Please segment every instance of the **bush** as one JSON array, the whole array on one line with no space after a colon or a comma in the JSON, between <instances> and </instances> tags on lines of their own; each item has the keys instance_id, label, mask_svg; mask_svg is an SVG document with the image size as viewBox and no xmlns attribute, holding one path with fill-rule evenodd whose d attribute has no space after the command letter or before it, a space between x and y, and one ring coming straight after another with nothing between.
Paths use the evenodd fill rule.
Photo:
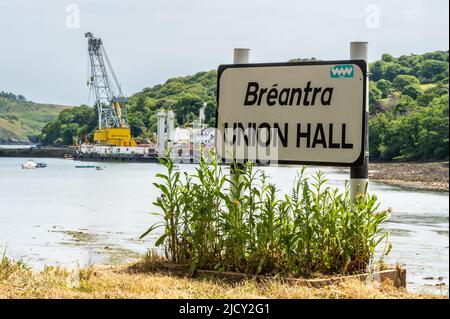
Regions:
<instances>
[{"instance_id":1,"label":"bush","mask_svg":"<svg viewBox=\"0 0 450 319\"><path fill-rule=\"evenodd\" d=\"M399 91L403 92L403 90L406 86L411 85L419 86L420 84L419 80L414 76L408 75L400 75L396 76L393 82L393 86Z\"/></svg>"},{"instance_id":2,"label":"bush","mask_svg":"<svg viewBox=\"0 0 450 319\"><path fill-rule=\"evenodd\" d=\"M434 99L438 97L438 95L434 94L425 93L420 95L419 95L416 100L417 104L420 106L425 107L429 105Z\"/></svg>"},{"instance_id":3,"label":"bush","mask_svg":"<svg viewBox=\"0 0 450 319\"><path fill-rule=\"evenodd\" d=\"M239 177L233 178L222 170L212 155L210 160L203 158L194 175L182 175L174 169L173 163L168 159L161 162L167 169L167 173L157 175L162 182L154 184L162 193L155 203L161 210L162 221L151 226L141 238L161 227L165 229L155 244L163 247L167 258L176 263L189 264L191 273L198 269L211 269L256 274L311 275L315 273L328 274L343 274L364 272L374 259L375 249L388 235L379 225L388 218L388 211L377 212L378 205L376 196L360 196L355 203L351 202L348 186L342 194L336 189L325 186L326 179L320 171L310 181L305 175L305 169L301 170L295 181L290 195L281 196L276 186L270 182L262 170L257 170L249 163L245 171L238 171ZM390 248L389 244L382 255L386 255Z\"/></svg>"},{"instance_id":4,"label":"bush","mask_svg":"<svg viewBox=\"0 0 450 319\"><path fill-rule=\"evenodd\" d=\"M405 115L410 113L415 109L417 105L414 99L407 95L402 95L396 102L396 103L392 108L390 111L393 115Z\"/></svg>"},{"instance_id":5,"label":"bush","mask_svg":"<svg viewBox=\"0 0 450 319\"><path fill-rule=\"evenodd\" d=\"M420 86L416 85L407 85L407 86L403 88L402 93L410 97L415 100L416 100L418 96L420 96L423 92L423 91Z\"/></svg>"},{"instance_id":6,"label":"bush","mask_svg":"<svg viewBox=\"0 0 450 319\"><path fill-rule=\"evenodd\" d=\"M386 98L390 96L393 92L393 86L391 82L387 80L381 79L376 83L377 87L381 92L382 94L382 98Z\"/></svg>"}]
</instances>

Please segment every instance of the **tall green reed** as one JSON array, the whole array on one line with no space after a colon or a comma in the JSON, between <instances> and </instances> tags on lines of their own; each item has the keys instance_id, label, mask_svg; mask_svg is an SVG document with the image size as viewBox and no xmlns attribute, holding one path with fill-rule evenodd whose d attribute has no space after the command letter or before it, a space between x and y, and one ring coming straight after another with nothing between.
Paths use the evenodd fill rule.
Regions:
<instances>
[{"instance_id":1,"label":"tall green reed","mask_svg":"<svg viewBox=\"0 0 450 319\"><path fill-rule=\"evenodd\" d=\"M270 182L263 170L255 169L251 163L247 163L244 170L235 169L234 173L240 174L238 178L225 171L225 167L219 164L212 153L209 157L203 156L194 174L181 176L170 159L161 160L168 173L156 175L162 181L153 184L162 192L154 204L161 209L162 221L151 226L140 238L162 227L162 234L154 245L164 247L165 257L177 263L189 264L191 273L198 269L213 269L223 271L234 271L252 274L279 274L305 276L316 274L344 274L364 272L375 257L375 249L388 235L380 225L389 217L388 211L380 211L376 195L359 196L354 204L351 200L347 183L344 192L327 186L327 180L321 171L310 177L305 176L305 168L301 169L295 180L290 194L281 194L275 185ZM381 255L381 259L390 252L389 243Z\"/></svg>"}]
</instances>

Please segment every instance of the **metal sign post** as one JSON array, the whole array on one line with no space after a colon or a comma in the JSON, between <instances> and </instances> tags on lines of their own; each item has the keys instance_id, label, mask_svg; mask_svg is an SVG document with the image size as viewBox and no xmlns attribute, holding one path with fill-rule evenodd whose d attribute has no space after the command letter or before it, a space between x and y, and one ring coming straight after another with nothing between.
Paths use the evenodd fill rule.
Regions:
<instances>
[{"instance_id":1,"label":"metal sign post","mask_svg":"<svg viewBox=\"0 0 450 319\"><path fill-rule=\"evenodd\" d=\"M245 64L249 63L249 55L250 49L246 48L235 48L234 50L233 61L234 64ZM231 179L233 183L239 183L240 177L240 176L245 169L245 163L243 163L233 162L230 167ZM230 193L231 196L238 195L238 198L240 194L236 194L237 190L232 186L234 185L230 185L231 195Z\"/></svg>"},{"instance_id":2,"label":"metal sign post","mask_svg":"<svg viewBox=\"0 0 450 319\"><path fill-rule=\"evenodd\" d=\"M366 193L369 183L368 174L369 152L368 120L369 114L369 86L368 83L366 87L365 112L365 124L364 141L365 147L364 162L361 167L351 167L350 172L350 191L352 200L355 201L358 195ZM358 59L366 61L367 67L367 83L369 82L368 57L368 42L351 42L350 47L350 59Z\"/></svg>"},{"instance_id":3,"label":"metal sign post","mask_svg":"<svg viewBox=\"0 0 450 319\"><path fill-rule=\"evenodd\" d=\"M245 64L249 63L249 57L250 49L246 48L235 48L234 50L233 63L236 64Z\"/></svg>"}]
</instances>

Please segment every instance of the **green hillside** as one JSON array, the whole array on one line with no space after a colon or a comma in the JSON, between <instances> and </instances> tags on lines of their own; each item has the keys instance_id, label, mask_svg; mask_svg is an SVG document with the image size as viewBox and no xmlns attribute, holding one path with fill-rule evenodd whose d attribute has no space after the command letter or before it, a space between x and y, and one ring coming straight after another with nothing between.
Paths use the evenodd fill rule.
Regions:
<instances>
[{"instance_id":1,"label":"green hillside","mask_svg":"<svg viewBox=\"0 0 450 319\"><path fill-rule=\"evenodd\" d=\"M206 102L205 119L210 125L214 125L215 119L215 95L217 76L215 70L206 72L200 72L191 76L179 77L170 79L163 84L149 88L145 88L140 92L130 96L127 107L129 123L134 137L141 138L153 138L156 131L157 120L156 113L161 109L173 109L176 114L176 125L188 125L197 117L199 108ZM60 144L69 145L88 137L92 137L92 132L96 124L96 113L92 107L80 106L61 113L58 118L45 126L40 137L40 141L45 144Z\"/></svg>"},{"instance_id":2,"label":"green hillside","mask_svg":"<svg viewBox=\"0 0 450 319\"><path fill-rule=\"evenodd\" d=\"M437 51L419 55L411 54L396 58L388 54L383 54L382 59L370 64L370 149L372 159L390 160L397 159L448 159L448 84L449 55L448 51ZM173 109L176 114L177 125L190 125L198 114L198 110L206 103L207 107L205 114L207 123L214 126L216 105L215 94L217 77L216 70L200 72L195 75L173 78L160 85L144 89L129 98L128 107L129 121L133 136L140 138L152 138L156 129L156 113L161 109ZM48 144L71 144L82 136L91 136L95 125L95 112L90 108L82 107L65 111L55 120L47 125L42 132L41 141ZM315 60L313 59L293 59L293 61L304 60Z\"/></svg>"},{"instance_id":3,"label":"green hillside","mask_svg":"<svg viewBox=\"0 0 450 319\"><path fill-rule=\"evenodd\" d=\"M40 134L43 128L48 122L53 120L57 117L59 113L67 107L63 106L47 104L40 104L28 101L22 96L4 92L0 92L0 144L11 143L25 143L35 141Z\"/></svg>"},{"instance_id":4,"label":"green hillside","mask_svg":"<svg viewBox=\"0 0 450 319\"><path fill-rule=\"evenodd\" d=\"M189 125L198 115L199 110L206 102L205 117L206 122L213 126L215 122L215 112L216 102L215 97L217 77L217 72L213 70L206 72L200 72L191 76L179 77L170 79L162 85L158 85L151 88L147 88L129 98L129 120L134 136L151 136L153 132L156 132L156 113L161 108L174 110L176 117L176 125Z\"/></svg>"}]
</instances>

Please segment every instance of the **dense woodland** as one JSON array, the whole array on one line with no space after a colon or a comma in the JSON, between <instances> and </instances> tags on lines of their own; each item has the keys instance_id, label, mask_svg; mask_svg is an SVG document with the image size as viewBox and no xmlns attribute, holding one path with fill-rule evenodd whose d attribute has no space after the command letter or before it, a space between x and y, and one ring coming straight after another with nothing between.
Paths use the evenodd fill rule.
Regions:
<instances>
[{"instance_id":1,"label":"dense woodland","mask_svg":"<svg viewBox=\"0 0 450 319\"><path fill-rule=\"evenodd\" d=\"M370 69L370 116L369 124L370 136L370 152L372 158L385 160L400 159L406 160L429 159L443 159L448 158L449 150L449 109L448 96L449 80L448 76L449 56L448 52L432 52L421 55L411 55L395 58L385 53L381 60L371 64Z\"/></svg>"},{"instance_id":2,"label":"dense woodland","mask_svg":"<svg viewBox=\"0 0 450 319\"><path fill-rule=\"evenodd\" d=\"M449 149L449 106L448 99L449 77L449 52L437 51L419 55L405 55L397 58L385 53L380 60L370 64L370 150L372 159L381 160L433 160L448 159ZM215 122L215 109L216 71L199 72L194 75L169 79L166 83L145 89L129 98L127 110L129 122L133 136L140 138L153 138L156 130L156 113L161 109L173 109L176 114L177 125L190 125L197 115L199 108L206 104L206 121L213 126ZM62 111L58 118L45 126L40 137L41 142L48 144L71 144L91 137L97 123L94 109L86 106L82 106Z\"/></svg>"}]
</instances>

